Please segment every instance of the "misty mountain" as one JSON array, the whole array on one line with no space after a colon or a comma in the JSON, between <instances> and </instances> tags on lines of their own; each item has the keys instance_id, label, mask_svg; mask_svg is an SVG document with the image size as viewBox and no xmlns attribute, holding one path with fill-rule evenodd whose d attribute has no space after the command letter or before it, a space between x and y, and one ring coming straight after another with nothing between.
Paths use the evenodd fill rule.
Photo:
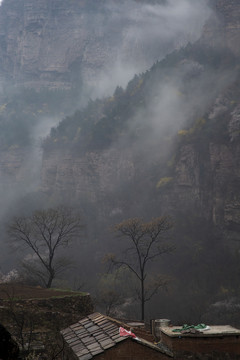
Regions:
<instances>
[{"instance_id":1,"label":"misty mountain","mask_svg":"<svg viewBox=\"0 0 240 360\"><path fill-rule=\"evenodd\" d=\"M120 252L121 244L116 244L108 227L126 218L139 216L147 219L164 214L172 216L175 224L173 238L177 250L170 258L154 264L153 269L156 273L166 272L173 278L170 294L162 293L148 310L148 317L154 317L160 305L162 316L185 321L203 321L212 303L239 297L239 228L240 224L239 161L239 42L239 20L240 6L236 0L192 1L144 1L107 1L3 0L0 10L0 70L2 81L0 116L1 138L0 167L2 206L1 215L5 217L54 204L65 203L81 210L86 227L86 239L84 244L73 250L72 257L77 262L75 273L87 279L87 287L97 290L96 274L102 271L101 260L105 252ZM234 313L227 318L236 323ZM214 321L222 321L216 314Z\"/></svg>"},{"instance_id":2,"label":"misty mountain","mask_svg":"<svg viewBox=\"0 0 240 360\"><path fill-rule=\"evenodd\" d=\"M3 0L0 7L0 145L1 150L0 163L0 189L4 213L11 203L11 199L22 195L39 187L41 160L41 143L43 138L48 135L51 128L67 115L71 114L93 98L110 95L117 85L125 86L134 74L145 70L169 51L199 37L205 20L210 11L206 4L191 3L187 0L183 0L181 7L173 1L168 2L158 1L122 1L120 6L117 1L59 1Z\"/></svg>"}]
</instances>

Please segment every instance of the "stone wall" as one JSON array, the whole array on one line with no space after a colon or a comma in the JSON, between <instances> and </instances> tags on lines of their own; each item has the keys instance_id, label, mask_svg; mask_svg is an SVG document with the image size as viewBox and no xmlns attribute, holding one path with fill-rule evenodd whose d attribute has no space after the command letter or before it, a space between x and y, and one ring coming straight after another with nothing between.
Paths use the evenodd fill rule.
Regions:
<instances>
[{"instance_id":1,"label":"stone wall","mask_svg":"<svg viewBox=\"0 0 240 360\"><path fill-rule=\"evenodd\" d=\"M83 295L61 296L44 299L19 299L15 298L8 300L0 300L0 317L2 323L17 341L21 347L24 341L24 347L31 341L31 348L44 353L58 347L59 341L59 331L77 321L83 317L93 312L93 305L89 294Z\"/></svg>"}]
</instances>

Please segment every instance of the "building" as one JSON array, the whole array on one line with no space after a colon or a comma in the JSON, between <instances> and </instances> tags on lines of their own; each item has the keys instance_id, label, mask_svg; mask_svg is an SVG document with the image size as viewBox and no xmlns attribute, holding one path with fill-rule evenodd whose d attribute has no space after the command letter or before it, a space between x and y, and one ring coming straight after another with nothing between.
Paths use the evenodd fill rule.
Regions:
<instances>
[{"instance_id":1,"label":"building","mask_svg":"<svg viewBox=\"0 0 240 360\"><path fill-rule=\"evenodd\" d=\"M143 329L135 328L130 329L131 324L125 324L115 319L96 313L94 313L61 331L64 342L64 360L113 360L117 359L124 360L153 360L157 359L164 360L169 360L173 359L180 360L224 360L228 359L236 360L240 359L240 330L228 325L226 326L208 326L203 329L199 329L191 328L187 330L170 325L166 326L161 326L158 332L161 340L155 343L153 337ZM126 329L125 336L121 334L120 328Z\"/></svg>"},{"instance_id":2,"label":"building","mask_svg":"<svg viewBox=\"0 0 240 360\"><path fill-rule=\"evenodd\" d=\"M122 326L125 330L129 330L129 326L109 317L97 313L93 313L62 331L61 332L65 343L64 352L64 360L88 360L94 358L94 360L126 359L131 360L141 360L145 359L152 360L169 360L173 358L173 354L168 349L158 346L151 342L139 337L135 338L128 336L120 336L119 330Z\"/></svg>"},{"instance_id":3,"label":"building","mask_svg":"<svg viewBox=\"0 0 240 360\"><path fill-rule=\"evenodd\" d=\"M214 326L210 325L206 331L190 331L173 331L180 327L168 326L161 328L161 342L171 350L174 354L174 358L179 360L186 359L218 359L216 360L225 359L240 359L240 330L228 325L222 326Z\"/></svg>"}]
</instances>

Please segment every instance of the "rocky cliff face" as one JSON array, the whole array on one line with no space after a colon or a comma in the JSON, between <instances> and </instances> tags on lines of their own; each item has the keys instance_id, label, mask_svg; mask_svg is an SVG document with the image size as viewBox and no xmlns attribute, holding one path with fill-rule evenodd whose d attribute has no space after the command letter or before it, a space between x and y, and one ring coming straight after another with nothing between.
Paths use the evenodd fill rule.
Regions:
<instances>
[{"instance_id":1,"label":"rocky cliff face","mask_svg":"<svg viewBox=\"0 0 240 360\"><path fill-rule=\"evenodd\" d=\"M210 0L210 3L214 11L214 12L208 21L205 27L205 30L202 37L202 41L213 46L220 47L225 47L230 49L234 54L239 55L240 51L238 46L240 39L239 23L240 9L240 3L236 0Z\"/></svg>"},{"instance_id":2,"label":"rocky cliff face","mask_svg":"<svg viewBox=\"0 0 240 360\"><path fill-rule=\"evenodd\" d=\"M174 174L170 182L157 189L156 184L149 174L149 168L136 164L136 160L130 152L118 153L117 148L109 151L87 153L79 156L74 156L69 152L60 155L50 151L44 153L42 173L42 190L48 193L70 191L73 197L81 198L87 193L92 203L98 204L99 211L103 211L102 207L104 203L105 216L121 212L126 214L127 208L133 207L133 197L129 196L129 204L119 201L108 200L120 185L124 183L130 192L138 190L140 195L149 194L148 200L152 209L171 213L177 216L181 213L188 212L196 215L222 230L222 234L235 238L238 233L240 225L239 158L240 149L239 144L239 135L240 121L238 100L232 94L236 92L236 83L222 90L214 101L209 105L206 115L208 122L216 124L216 133L221 125L226 128L225 136L212 139L201 139L201 143L188 141L179 148L176 158ZM218 47L219 44L229 49L238 55L239 47L237 46L240 35L238 17L240 10L240 4L236 1L219 1L213 3L217 12L217 20L214 24L208 23L201 40L208 46ZM131 188L132 184L135 184L135 189ZM219 38L215 37L216 33Z\"/></svg>"},{"instance_id":3,"label":"rocky cliff face","mask_svg":"<svg viewBox=\"0 0 240 360\"><path fill-rule=\"evenodd\" d=\"M55 88L67 88L71 87L73 79L72 71L81 72L80 65L83 65L86 78L89 72L93 72L104 64L112 56L114 56L114 51L110 52L110 42L109 38L104 39L104 33L93 34L90 28L87 28L86 19L93 10L91 5L88 5L86 1L49 1L41 0L37 2L26 0L14 1L16 0L8 0L3 3L0 14L2 74L8 74L9 78L18 83L24 83L25 85L38 88L44 86ZM104 18L106 14L100 12L99 16ZM101 6L99 1L97 7ZM95 51L93 55L93 48Z\"/></svg>"},{"instance_id":4,"label":"rocky cliff face","mask_svg":"<svg viewBox=\"0 0 240 360\"><path fill-rule=\"evenodd\" d=\"M167 36L157 32L158 22L160 27L163 19L158 13L158 9L154 17L152 10L144 7L145 4L162 4L161 0L154 1L150 0L137 1L133 0L119 2L115 0L86 1L42 0L37 1L27 0L4 0L0 9L0 73L2 78L30 87L39 88L46 87L54 89L65 88L70 88L75 84L81 82L85 85L96 85L96 78L110 71L120 71L120 66L130 66L132 76L136 72L140 72L151 66L157 59L176 47L195 39L197 35L181 29L173 35L171 27ZM110 81L113 76L109 75L106 81Z\"/></svg>"},{"instance_id":5,"label":"rocky cliff face","mask_svg":"<svg viewBox=\"0 0 240 360\"><path fill-rule=\"evenodd\" d=\"M173 213L182 211L187 213L189 212L205 219L214 226L221 230L223 235L233 239L237 238L240 225L240 217L239 168L239 155L240 149L239 144L223 143L209 143L203 151L193 144L186 145L181 148L179 153L175 171L176 176L174 185L170 190L166 190L165 196L160 195L160 199L164 200L164 205Z\"/></svg>"},{"instance_id":6,"label":"rocky cliff face","mask_svg":"<svg viewBox=\"0 0 240 360\"><path fill-rule=\"evenodd\" d=\"M102 152L93 151L74 157L71 151L56 151L44 152L43 161L41 183L41 190L49 196L54 196L63 200L74 201L87 202L89 205L97 208L100 216L111 216L122 211L123 199L120 199L118 194L119 188L134 181L136 174L135 164L132 156L131 151L119 152L118 149L113 148Z\"/></svg>"},{"instance_id":7,"label":"rocky cliff face","mask_svg":"<svg viewBox=\"0 0 240 360\"><path fill-rule=\"evenodd\" d=\"M240 227L240 160L239 129L240 124L239 115L239 106L235 105L231 113L224 113L228 129L228 134L230 141L207 141L201 145L192 141L179 147L171 179L158 188L155 180L151 178L151 169L143 163L136 163L136 159L129 151L121 152L114 148L101 152L90 152L76 157L70 152L44 152L42 175L42 192L66 199L73 199L86 200L96 207L103 218L112 217L128 213L129 209L134 209L134 200L141 199L142 214L148 211L148 216L155 211L172 214L175 218L182 214L190 214L203 219L214 227L221 229L222 235L227 236L232 239L237 238ZM209 110L209 114L215 112L219 105L217 100ZM216 114L212 121L219 121ZM124 188L129 194L127 199ZM136 207L134 211L138 213L139 209Z\"/></svg>"},{"instance_id":8,"label":"rocky cliff face","mask_svg":"<svg viewBox=\"0 0 240 360\"><path fill-rule=\"evenodd\" d=\"M171 49L176 45L172 39L167 43L161 45L156 34L147 34L148 28L143 36L133 35L133 31L142 15L137 13L139 6L139 2L131 1L123 1L120 6L118 2L114 0L88 1L40 0L36 2L31 0L5 0L0 8L0 69L1 77L26 86L37 88L46 87L54 89L71 88L75 82L82 82L86 85L95 85L96 79L102 71L108 71L115 66L119 66L119 62L128 63L134 58L135 68L137 72L149 66L161 56L163 47L166 54L167 49ZM145 0L146 4L152 1ZM142 50L147 47L148 51Z\"/></svg>"}]
</instances>

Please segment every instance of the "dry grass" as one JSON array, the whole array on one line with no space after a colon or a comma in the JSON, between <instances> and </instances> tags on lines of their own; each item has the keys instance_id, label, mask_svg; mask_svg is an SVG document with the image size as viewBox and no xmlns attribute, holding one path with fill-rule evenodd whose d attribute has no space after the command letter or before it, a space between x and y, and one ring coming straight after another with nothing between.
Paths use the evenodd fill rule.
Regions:
<instances>
[{"instance_id":1,"label":"dry grass","mask_svg":"<svg viewBox=\"0 0 240 360\"><path fill-rule=\"evenodd\" d=\"M10 283L12 284L0 284L0 299L4 300L8 300L9 298L20 299L44 299L53 297L66 296L71 296L79 294L80 296L81 292L75 292L68 290L47 289L39 287L35 287L24 285L18 284L14 284Z\"/></svg>"}]
</instances>

